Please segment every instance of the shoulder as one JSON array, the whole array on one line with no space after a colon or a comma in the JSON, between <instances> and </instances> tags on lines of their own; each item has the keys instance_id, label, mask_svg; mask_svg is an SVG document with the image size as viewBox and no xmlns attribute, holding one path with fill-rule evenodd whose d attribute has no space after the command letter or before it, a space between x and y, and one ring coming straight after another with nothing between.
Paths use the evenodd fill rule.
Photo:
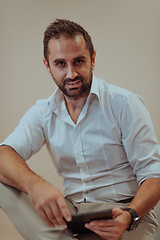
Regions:
<instances>
[{"instance_id":1,"label":"shoulder","mask_svg":"<svg viewBox=\"0 0 160 240\"><path fill-rule=\"evenodd\" d=\"M115 97L121 96L122 97L128 97L132 92L121 87L111 84L110 84L105 81L101 79L98 79L101 93L107 94L108 96Z\"/></svg>"},{"instance_id":2,"label":"shoulder","mask_svg":"<svg viewBox=\"0 0 160 240\"><path fill-rule=\"evenodd\" d=\"M47 99L41 99L37 100L33 106L24 114L23 119L24 120L26 120L30 122L30 121L34 121L35 120L39 122L42 122L46 115L51 114L50 102L52 95Z\"/></svg>"},{"instance_id":3,"label":"shoulder","mask_svg":"<svg viewBox=\"0 0 160 240\"><path fill-rule=\"evenodd\" d=\"M144 106L145 104L143 98L137 94L130 91L121 87L111 84L110 84L105 81L101 79L98 79L99 83L100 95L103 100L105 99L113 103L120 104L125 103L132 104L134 102L138 102L140 101Z\"/></svg>"},{"instance_id":4,"label":"shoulder","mask_svg":"<svg viewBox=\"0 0 160 240\"><path fill-rule=\"evenodd\" d=\"M126 118L137 115L139 116L143 114L146 116L146 112L148 112L144 101L142 97L130 91L115 85L109 84L103 80L99 80L99 97L100 103L103 108L109 115L113 115L115 118L117 122L121 122L122 118L123 117L127 117Z\"/></svg>"}]
</instances>

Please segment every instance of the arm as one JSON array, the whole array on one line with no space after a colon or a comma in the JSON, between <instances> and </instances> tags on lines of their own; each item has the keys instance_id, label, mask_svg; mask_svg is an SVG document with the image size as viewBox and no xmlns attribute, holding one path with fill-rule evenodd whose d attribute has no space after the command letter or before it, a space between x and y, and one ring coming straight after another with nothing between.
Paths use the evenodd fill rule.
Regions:
<instances>
[{"instance_id":1,"label":"arm","mask_svg":"<svg viewBox=\"0 0 160 240\"><path fill-rule=\"evenodd\" d=\"M160 199L160 173L158 169L160 168L158 149L158 145L157 141L152 124L149 114L144 105L135 95L131 95L128 99L129 100L121 105L124 107L119 106L120 112L114 111L122 133L122 140L123 146L127 156L129 162L133 170L133 174L137 176L137 180L140 184L140 187L135 196L133 200L128 207L136 211L141 218L153 208L157 204ZM113 215L114 219L106 221L96 221L89 224L88 227L95 232L105 239L110 238L117 240L122 233L130 226L132 219L130 213L119 208L115 208L113 211Z\"/></svg>"},{"instance_id":2,"label":"arm","mask_svg":"<svg viewBox=\"0 0 160 240\"><path fill-rule=\"evenodd\" d=\"M7 184L20 190L29 195L32 203L37 211L41 217L46 223L49 226L54 228L55 224L59 225L66 225L62 217L63 215L67 221L71 220L71 216L68 208L66 204L63 196L59 190L47 182L30 170L28 166L18 153L16 153L11 147L5 146L0 146L0 182Z\"/></svg>"},{"instance_id":3,"label":"arm","mask_svg":"<svg viewBox=\"0 0 160 240\"><path fill-rule=\"evenodd\" d=\"M93 231L105 239L112 237L113 240L117 240L126 229L128 229L131 223L132 219L130 213L119 208L115 208L112 213L114 218L113 220L94 221L89 224L86 225L86 227ZM132 201L128 207L131 208L137 212L141 219L145 214L146 214L157 204L160 199L160 179L156 178L151 178L143 182L138 191L135 197Z\"/></svg>"},{"instance_id":4,"label":"arm","mask_svg":"<svg viewBox=\"0 0 160 240\"><path fill-rule=\"evenodd\" d=\"M154 208L160 199L160 178L151 178L146 180L141 184L141 185L135 197L132 201L128 207L133 209L137 212L141 219L145 214L146 214L153 208Z\"/></svg>"}]
</instances>

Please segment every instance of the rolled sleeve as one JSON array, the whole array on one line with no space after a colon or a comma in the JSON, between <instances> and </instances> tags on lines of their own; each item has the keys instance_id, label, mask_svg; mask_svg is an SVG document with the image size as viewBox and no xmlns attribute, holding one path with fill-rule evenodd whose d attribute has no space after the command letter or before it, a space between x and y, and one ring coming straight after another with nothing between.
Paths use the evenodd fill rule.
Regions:
<instances>
[{"instance_id":1,"label":"rolled sleeve","mask_svg":"<svg viewBox=\"0 0 160 240\"><path fill-rule=\"evenodd\" d=\"M42 110L39 106L38 101L37 102L34 106L29 109L20 121L19 125L16 128L13 133L10 134L0 145L0 146L5 145L12 147L24 160L28 160L31 156L40 150L44 143L45 139L43 129L43 114Z\"/></svg>"},{"instance_id":2,"label":"rolled sleeve","mask_svg":"<svg viewBox=\"0 0 160 240\"><path fill-rule=\"evenodd\" d=\"M129 162L133 170L133 173L136 174L138 183L141 184L145 180L149 178L153 178L157 177L160 178L160 159L158 142L155 134L151 119L149 113L146 108L146 107L142 98L134 94L130 94L127 101L125 102L121 119L122 139L123 143L127 156Z\"/></svg>"}]
</instances>

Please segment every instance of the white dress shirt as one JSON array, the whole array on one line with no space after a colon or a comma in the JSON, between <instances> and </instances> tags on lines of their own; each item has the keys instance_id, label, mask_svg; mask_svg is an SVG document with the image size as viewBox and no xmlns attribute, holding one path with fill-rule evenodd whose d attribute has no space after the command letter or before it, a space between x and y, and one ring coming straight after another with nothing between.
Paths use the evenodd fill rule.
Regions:
<instances>
[{"instance_id":1,"label":"white dress shirt","mask_svg":"<svg viewBox=\"0 0 160 240\"><path fill-rule=\"evenodd\" d=\"M66 108L63 96L59 89L47 99L37 101L35 105L28 110L21 120L19 125L15 130L1 145L9 145L23 157L24 161L28 159L35 153L40 150L44 143L46 144L52 160L59 175L63 177L64 181L64 196L68 197L80 203L84 199L91 202L112 201L117 201L135 196L140 184L145 180L149 178L156 177L160 178L160 163L158 151L158 144L149 114L141 97L128 91L110 84L93 76L92 87L89 95L76 124L71 119Z\"/></svg>"}]
</instances>

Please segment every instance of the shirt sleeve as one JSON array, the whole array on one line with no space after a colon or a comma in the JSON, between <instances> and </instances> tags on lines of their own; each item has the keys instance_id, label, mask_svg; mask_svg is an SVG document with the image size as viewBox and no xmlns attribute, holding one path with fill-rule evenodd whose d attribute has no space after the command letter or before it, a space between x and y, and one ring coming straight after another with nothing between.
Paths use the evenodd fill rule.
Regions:
<instances>
[{"instance_id":1,"label":"shirt sleeve","mask_svg":"<svg viewBox=\"0 0 160 240\"><path fill-rule=\"evenodd\" d=\"M32 155L40 150L44 143L45 139L43 129L43 112L41 107L40 106L39 101L37 101L37 102L34 106L29 109L20 121L19 125L16 128L13 133L10 134L0 145L6 145L12 147L24 160L28 160Z\"/></svg>"},{"instance_id":2,"label":"shirt sleeve","mask_svg":"<svg viewBox=\"0 0 160 240\"><path fill-rule=\"evenodd\" d=\"M149 178L156 178L156 177L160 178L160 157L158 147L158 143L151 120L150 115L146 107L142 98L132 93L128 97L123 106L121 114L121 121L122 140L125 151L129 162L133 170L133 173L136 174L138 183L141 184L145 180Z\"/></svg>"}]
</instances>

